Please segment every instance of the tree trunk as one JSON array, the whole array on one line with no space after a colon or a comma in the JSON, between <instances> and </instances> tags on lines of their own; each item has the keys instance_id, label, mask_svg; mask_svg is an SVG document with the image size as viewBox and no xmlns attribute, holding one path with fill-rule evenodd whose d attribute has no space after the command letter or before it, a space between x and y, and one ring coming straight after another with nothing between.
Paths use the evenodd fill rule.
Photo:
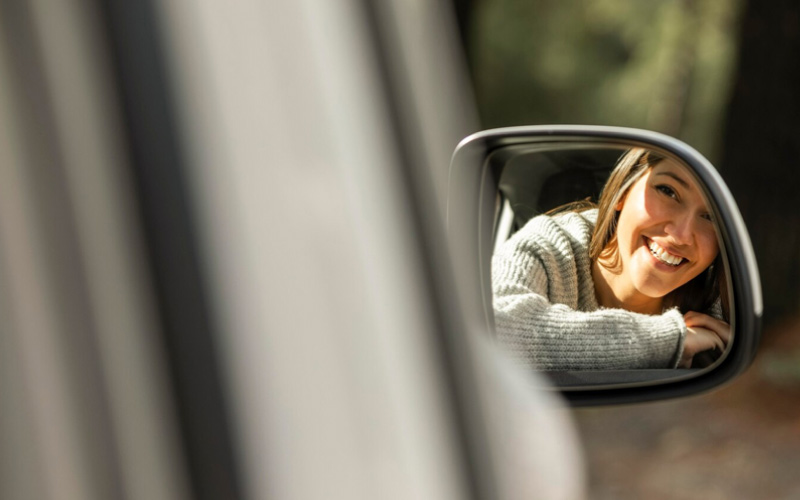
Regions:
<instances>
[{"instance_id":1,"label":"tree trunk","mask_svg":"<svg viewBox=\"0 0 800 500\"><path fill-rule=\"evenodd\" d=\"M742 19L738 69L728 112L720 169L739 205L752 239L761 274L765 303L765 326L787 315L796 314L800 308L800 4L794 0L764 1L750 0L744 10Z\"/></svg>"}]
</instances>

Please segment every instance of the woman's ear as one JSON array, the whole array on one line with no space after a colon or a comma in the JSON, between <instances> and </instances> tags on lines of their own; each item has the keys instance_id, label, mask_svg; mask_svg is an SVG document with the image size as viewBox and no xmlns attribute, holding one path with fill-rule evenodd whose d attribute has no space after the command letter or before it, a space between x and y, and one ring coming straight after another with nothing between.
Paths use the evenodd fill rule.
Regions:
<instances>
[{"instance_id":1,"label":"woman's ear","mask_svg":"<svg viewBox=\"0 0 800 500\"><path fill-rule=\"evenodd\" d=\"M630 184L624 192L620 197L614 206L614 210L618 212L620 212L622 209L629 193L630 193L631 188Z\"/></svg>"}]
</instances>

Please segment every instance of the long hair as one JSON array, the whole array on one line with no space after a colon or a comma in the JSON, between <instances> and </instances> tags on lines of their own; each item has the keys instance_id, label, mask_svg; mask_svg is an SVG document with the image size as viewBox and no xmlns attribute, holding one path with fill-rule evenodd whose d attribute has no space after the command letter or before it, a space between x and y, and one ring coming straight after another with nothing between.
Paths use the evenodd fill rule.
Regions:
<instances>
[{"instance_id":1,"label":"long hair","mask_svg":"<svg viewBox=\"0 0 800 500\"><path fill-rule=\"evenodd\" d=\"M612 268L619 267L620 261L616 237L617 222L621 211L617 209L624 200L631 186L641 178L648 170L664 160L664 156L643 148L632 148L624 153L613 170L601 193L597 206L598 210L597 221L591 238L589 252L592 263L602 258L609 261ZM729 321L730 312L726 278L720 253L710 266L690 281L665 296L664 303L666 307L676 307L683 313L690 311L709 312L719 299L723 320Z\"/></svg>"}]
</instances>

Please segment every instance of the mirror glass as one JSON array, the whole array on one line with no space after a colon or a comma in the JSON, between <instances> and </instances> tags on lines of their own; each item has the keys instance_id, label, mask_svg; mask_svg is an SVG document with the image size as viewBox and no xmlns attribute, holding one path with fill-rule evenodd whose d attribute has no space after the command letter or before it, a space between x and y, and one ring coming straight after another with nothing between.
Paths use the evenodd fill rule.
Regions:
<instances>
[{"instance_id":1,"label":"mirror glass","mask_svg":"<svg viewBox=\"0 0 800 500\"><path fill-rule=\"evenodd\" d=\"M507 146L488 156L497 183L491 275L495 330L498 340L516 356L535 369L548 372L562 390L607 384L643 383L692 376L714 367L726 354L733 342L730 275L716 208L710 200L706 186L689 166L670 153L641 147L594 141Z\"/></svg>"}]
</instances>

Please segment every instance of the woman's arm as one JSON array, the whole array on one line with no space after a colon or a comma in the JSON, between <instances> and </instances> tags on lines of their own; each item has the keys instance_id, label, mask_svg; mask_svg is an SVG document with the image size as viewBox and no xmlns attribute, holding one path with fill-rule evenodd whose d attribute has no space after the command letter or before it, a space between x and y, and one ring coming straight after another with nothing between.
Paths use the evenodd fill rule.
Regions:
<instances>
[{"instance_id":1,"label":"woman's arm","mask_svg":"<svg viewBox=\"0 0 800 500\"><path fill-rule=\"evenodd\" d=\"M677 309L655 316L639 314L619 309L601 309L589 312L577 311L563 304L552 304L541 295L531 291L527 293L501 294L495 296L495 322L498 340L517 356L525 360L538 369L555 371L560 370L611 370L676 367L682 356L686 327L681 314Z\"/></svg>"}]
</instances>

